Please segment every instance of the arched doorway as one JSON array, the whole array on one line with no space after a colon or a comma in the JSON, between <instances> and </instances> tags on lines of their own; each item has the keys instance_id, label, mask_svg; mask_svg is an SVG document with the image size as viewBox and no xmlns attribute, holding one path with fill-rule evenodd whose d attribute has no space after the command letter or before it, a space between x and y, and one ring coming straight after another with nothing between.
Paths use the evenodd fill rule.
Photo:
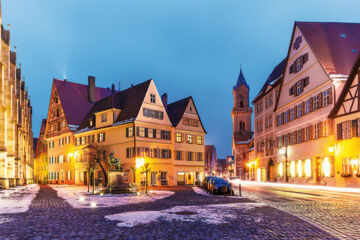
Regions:
<instances>
[{"instance_id":1,"label":"arched doorway","mask_svg":"<svg viewBox=\"0 0 360 240\"><path fill-rule=\"evenodd\" d=\"M268 165L268 181L272 181L271 182L275 181L275 165L273 160L271 159L270 158Z\"/></svg>"}]
</instances>

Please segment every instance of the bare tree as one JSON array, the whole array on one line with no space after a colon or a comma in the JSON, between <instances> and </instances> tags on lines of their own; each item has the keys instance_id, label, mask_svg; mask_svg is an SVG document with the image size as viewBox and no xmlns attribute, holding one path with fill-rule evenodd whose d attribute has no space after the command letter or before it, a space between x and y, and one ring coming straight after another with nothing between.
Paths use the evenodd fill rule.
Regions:
<instances>
[{"instance_id":1,"label":"bare tree","mask_svg":"<svg viewBox=\"0 0 360 240\"><path fill-rule=\"evenodd\" d=\"M101 168L103 173L105 182L105 186L107 186L108 182L107 175L105 168L108 164L106 156L107 151L104 147L97 145L90 145L86 147L88 151L88 162L87 160L89 174L89 178L90 180L91 172L93 173L93 180L92 178L93 184L93 193L95 190L95 172L98 166ZM88 192L90 187L90 181L88 181Z\"/></svg>"}]
</instances>

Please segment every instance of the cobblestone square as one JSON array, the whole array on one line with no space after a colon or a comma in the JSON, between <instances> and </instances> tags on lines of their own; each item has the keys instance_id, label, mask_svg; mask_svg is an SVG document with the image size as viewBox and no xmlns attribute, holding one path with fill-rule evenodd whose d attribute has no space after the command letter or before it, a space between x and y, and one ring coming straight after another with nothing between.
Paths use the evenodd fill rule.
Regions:
<instances>
[{"instance_id":1,"label":"cobblestone square","mask_svg":"<svg viewBox=\"0 0 360 240\"><path fill-rule=\"evenodd\" d=\"M196 206L200 209L209 205L217 205L236 204L242 206L256 202L243 198L235 198L219 196L205 196L197 194L190 190L175 191L170 197L151 202L104 208L87 208L77 209L73 208L63 199L58 197L56 191L48 186L41 186L40 190L27 212L23 213L0 215L10 220L0 224L0 239L122 239L336 239L335 237L307 222L290 214L266 205L260 204L250 208L235 207L230 210L229 219L225 216L224 223L212 224L197 219L190 221L174 219L170 220L160 218L156 220L130 227L117 227L118 221L107 220L105 216L122 213L138 211L141 215L144 211L161 211L179 206ZM194 214L191 212L184 212L184 214Z\"/></svg>"}]
</instances>

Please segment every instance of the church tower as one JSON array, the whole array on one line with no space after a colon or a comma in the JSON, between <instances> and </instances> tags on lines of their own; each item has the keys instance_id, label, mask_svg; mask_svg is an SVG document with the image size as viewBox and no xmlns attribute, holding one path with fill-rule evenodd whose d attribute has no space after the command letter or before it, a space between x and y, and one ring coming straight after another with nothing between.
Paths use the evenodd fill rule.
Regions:
<instances>
[{"instance_id":1,"label":"church tower","mask_svg":"<svg viewBox=\"0 0 360 240\"><path fill-rule=\"evenodd\" d=\"M253 134L251 124L252 107L250 107L249 102L249 94L250 88L246 81L241 68L240 73L236 84L233 88L234 106L231 113L232 117L233 124L232 147L232 153L235 159L235 175L242 178L242 174L246 173L246 164L248 160L248 153L249 147L253 138Z\"/></svg>"}]
</instances>

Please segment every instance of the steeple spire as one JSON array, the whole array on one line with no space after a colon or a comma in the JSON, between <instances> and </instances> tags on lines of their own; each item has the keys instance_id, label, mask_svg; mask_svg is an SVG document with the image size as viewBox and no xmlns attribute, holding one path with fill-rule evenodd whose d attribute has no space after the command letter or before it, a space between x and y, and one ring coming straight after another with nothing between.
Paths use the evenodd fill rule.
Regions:
<instances>
[{"instance_id":1,"label":"steeple spire","mask_svg":"<svg viewBox=\"0 0 360 240\"><path fill-rule=\"evenodd\" d=\"M236 85L234 86L234 90L235 90L242 85L246 85L244 86L247 87L249 89L250 89L249 85L248 85L242 72L242 66L240 63L240 71L238 79Z\"/></svg>"}]
</instances>

